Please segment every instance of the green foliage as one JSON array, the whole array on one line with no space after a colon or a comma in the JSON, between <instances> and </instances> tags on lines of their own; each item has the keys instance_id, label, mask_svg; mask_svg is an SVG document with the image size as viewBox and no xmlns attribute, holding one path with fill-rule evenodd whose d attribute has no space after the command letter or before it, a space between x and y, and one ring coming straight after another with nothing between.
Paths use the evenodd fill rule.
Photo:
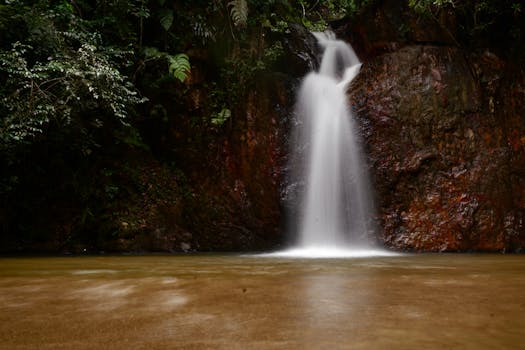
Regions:
<instances>
[{"instance_id":1,"label":"green foliage","mask_svg":"<svg viewBox=\"0 0 525 350\"><path fill-rule=\"evenodd\" d=\"M169 31L172 26L174 18L174 15L173 10L169 9L162 9L159 13L159 21L164 30Z\"/></svg>"},{"instance_id":2,"label":"green foliage","mask_svg":"<svg viewBox=\"0 0 525 350\"><path fill-rule=\"evenodd\" d=\"M522 0L482 0L464 1L442 0L409 0L408 4L418 15L433 18L439 23L439 15L454 15L458 24L457 41L458 45L464 45L468 47L490 46L501 48L518 58L524 58L525 46L523 38L525 17L522 11ZM442 28L448 31L451 28Z\"/></svg>"},{"instance_id":3,"label":"green foliage","mask_svg":"<svg viewBox=\"0 0 525 350\"><path fill-rule=\"evenodd\" d=\"M209 41L215 41L217 33L217 28L214 26L206 22L204 18L200 15L197 15L197 19L192 25L193 33L196 37L200 39L202 45L206 45Z\"/></svg>"},{"instance_id":4,"label":"green foliage","mask_svg":"<svg viewBox=\"0 0 525 350\"><path fill-rule=\"evenodd\" d=\"M265 50L264 55L264 61L270 64L277 62L279 58L283 56L284 54L284 49L281 42L277 41Z\"/></svg>"},{"instance_id":5,"label":"green foliage","mask_svg":"<svg viewBox=\"0 0 525 350\"><path fill-rule=\"evenodd\" d=\"M120 45L105 39L104 29L111 21L105 16L90 19L89 12L80 7L84 2L21 0L0 6L0 25L3 29L0 34L0 163L0 203L11 203L10 207L0 207L4 220L2 224L15 234L30 239L41 236L46 229L39 226L36 235L31 234L32 221L18 215L30 211L37 215L51 216L43 221L58 223L61 219L43 208L66 206L70 223L75 222L81 226L98 219L96 208L103 201L94 199L101 188L107 190L102 198L116 198L118 186L101 187L91 176L100 160L101 151L112 153L116 147L143 147L140 135L133 126L137 106L144 102L128 75L134 55L128 44ZM136 36L127 31L126 40ZM114 31L111 38L119 38L118 31ZM106 2L112 5L119 1Z\"/></svg>"},{"instance_id":6,"label":"green foliage","mask_svg":"<svg viewBox=\"0 0 525 350\"><path fill-rule=\"evenodd\" d=\"M185 80L190 72L190 65L188 56L185 54L178 54L174 56L169 56L169 72L176 78L182 82Z\"/></svg>"},{"instance_id":7,"label":"green foliage","mask_svg":"<svg viewBox=\"0 0 525 350\"><path fill-rule=\"evenodd\" d=\"M316 20L311 20L307 17L303 17L301 20L301 24L310 31L313 32L322 32L328 29L328 24L324 18L320 17L315 19Z\"/></svg>"},{"instance_id":8,"label":"green foliage","mask_svg":"<svg viewBox=\"0 0 525 350\"><path fill-rule=\"evenodd\" d=\"M447 6L454 6L454 0L409 0L408 2L410 7L417 13L421 15L430 16L434 10Z\"/></svg>"},{"instance_id":9,"label":"green foliage","mask_svg":"<svg viewBox=\"0 0 525 350\"><path fill-rule=\"evenodd\" d=\"M62 128L63 132L74 129L80 130L83 135L89 135L89 130L103 127L106 121L114 120L125 126L129 125L129 116L132 106L145 101L139 95L129 80L119 71L118 62L130 53L111 47L97 47L98 35L84 32L73 19L70 8L61 4L59 8L41 12L37 18L33 11L30 16L23 16L29 30L24 43L19 41L12 43L10 48L0 51L0 81L2 85L0 92L1 105L0 136L4 150L23 144L29 144L38 137L44 137L49 127ZM64 11L59 17L56 11ZM63 26L63 30L59 30L58 26Z\"/></svg>"},{"instance_id":10,"label":"green foliage","mask_svg":"<svg viewBox=\"0 0 525 350\"><path fill-rule=\"evenodd\" d=\"M151 60L164 60L168 62L168 71L170 75L182 82L187 78L191 70L189 58L186 54L181 54L171 55L165 52L160 52L157 48L151 47L146 47L143 51L146 61Z\"/></svg>"},{"instance_id":11,"label":"green foliage","mask_svg":"<svg viewBox=\"0 0 525 350\"><path fill-rule=\"evenodd\" d=\"M15 43L10 51L0 53L0 71L7 74L5 85L2 110L4 117L0 122L0 136L4 145L14 144L20 142L28 142L38 134L43 133L48 123L53 121L58 125L71 125L76 118L80 118L92 111L100 115L106 114L115 118L120 122L127 125L128 110L130 106L143 101L131 85L109 62L107 53L98 52L94 46L85 43L72 55L57 52L54 58L48 61L37 62L30 67L27 57L30 46ZM92 126L101 127L103 122L99 116L91 120Z\"/></svg>"},{"instance_id":12,"label":"green foliage","mask_svg":"<svg viewBox=\"0 0 525 350\"><path fill-rule=\"evenodd\" d=\"M335 20L354 15L377 0L329 0L325 1L311 0L298 0L294 1L282 0L272 0L268 1L256 0L233 0L228 2L228 6L233 21L236 26L243 27L247 24L249 26L262 26L269 29L274 32L286 32L289 22L301 23L310 30L317 31L326 30L329 21ZM248 16L248 7L250 9L251 17Z\"/></svg>"},{"instance_id":13,"label":"green foliage","mask_svg":"<svg viewBox=\"0 0 525 350\"><path fill-rule=\"evenodd\" d=\"M231 116L231 112L230 109L226 108L223 108L221 111L213 115L211 119L211 123L214 125L219 126L223 125Z\"/></svg>"},{"instance_id":14,"label":"green foliage","mask_svg":"<svg viewBox=\"0 0 525 350\"><path fill-rule=\"evenodd\" d=\"M246 25L248 17L248 5L246 0L232 0L228 2L228 6L230 10L231 17L236 27L242 27Z\"/></svg>"}]
</instances>

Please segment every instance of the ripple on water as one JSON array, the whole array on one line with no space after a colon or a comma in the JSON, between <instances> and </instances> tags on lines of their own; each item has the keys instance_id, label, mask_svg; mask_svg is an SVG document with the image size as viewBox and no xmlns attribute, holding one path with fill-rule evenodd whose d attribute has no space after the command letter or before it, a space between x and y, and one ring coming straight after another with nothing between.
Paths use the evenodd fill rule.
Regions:
<instances>
[{"instance_id":1,"label":"ripple on water","mask_svg":"<svg viewBox=\"0 0 525 350\"><path fill-rule=\"evenodd\" d=\"M172 284L178 282L178 279L174 277L167 277L169 278L165 278L160 282L163 284Z\"/></svg>"},{"instance_id":2,"label":"ripple on water","mask_svg":"<svg viewBox=\"0 0 525 350\"><path fill-rule=\"evenodd\" d=\"M75 275L82 275L101 274L114 274L118 272L116 270L106 269L85 269L83 270L76 270L72 271L72 274Z\"/></svg>"},{"instance_id":3,"label":"ripple on water","mask_svg":"<svg viewBox=\"0 0 525 350\"><path fill-rule=\"evenodd\" d=\"M159 301L158 306L162 309L165 307L172 308L181 306L187 303L189 299L185 296L181 294L172 292L162 292L164 293L160 293L157 297Z\"/></svg>"},{"instance_id":4,"label":"ripple on water","mask_svg":"<svg viewBox=\"0 0 525 350\"><path fill-rule=\"evenodd\" d=\"M134 286L124 285L120 282L112 282L108 283L101 283L97 285L88 287L76 291L72 294L89 299L112 298L124 297L130 294L134 290Z\"/></svg>"}]
</instances>

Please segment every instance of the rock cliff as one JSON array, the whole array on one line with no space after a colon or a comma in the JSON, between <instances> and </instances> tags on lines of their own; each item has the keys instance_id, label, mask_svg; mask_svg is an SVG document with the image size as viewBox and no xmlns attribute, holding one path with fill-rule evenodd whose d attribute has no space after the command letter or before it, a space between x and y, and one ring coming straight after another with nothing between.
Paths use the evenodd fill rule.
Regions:
<instances>
[{"instance_id":1,"label":"rock cliff","mask_svg":"<svg viewBox=\"0 0 525 350\"><path fill-rule=\"evenodd\" d=\"M466 50L458 46L454 39L454 26L446 23L426 23L403 17L403 8L390 1L383 7L378 7L365 15L375 20L367 23L364 18L339 26L339 34L354 42L365 63L349 94L365 138L378 199L379 219L383 228L381 235L386 246L401 250L434 251L521 251L525 245L525 127L525 75L522 69L510 59L502 57L488 48Z\"/></svg>"}]
</instances>

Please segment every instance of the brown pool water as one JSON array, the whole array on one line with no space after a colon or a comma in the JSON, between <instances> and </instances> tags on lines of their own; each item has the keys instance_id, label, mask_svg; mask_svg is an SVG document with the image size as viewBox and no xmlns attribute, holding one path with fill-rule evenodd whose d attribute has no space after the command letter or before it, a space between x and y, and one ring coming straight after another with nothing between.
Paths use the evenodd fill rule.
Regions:
<instances>
[{"instance_id":1,"label":"brown pool water","mask_svg":"<svg viewBox=\"0 0 525 350\"><path fill-rule=\"evenodd\" d=\"M62 257L58 258L0 258L0 349L329 349L525 349L525 255L416 255L393 257L338 259L296 259L206 255L189 256Z\"/></svg>"}]
</instances>

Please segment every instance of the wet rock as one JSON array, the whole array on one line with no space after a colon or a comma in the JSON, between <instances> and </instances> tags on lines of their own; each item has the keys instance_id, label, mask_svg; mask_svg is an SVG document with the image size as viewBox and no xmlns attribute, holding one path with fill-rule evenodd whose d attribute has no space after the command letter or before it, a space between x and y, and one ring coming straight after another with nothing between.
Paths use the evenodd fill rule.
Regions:
<instances>
[{"instance_id":1,"label":"wet rock","mask_svg":"<svg viewBox=\"0 0 525 350\"><path fill-rule=\"evenodd\" d=\"M525 195L525 120L519 116L525 115L525 73L519 68L510 69L508 63L488 52L468 54L460 49L445 45L412 44L381 52L366 61L349 94L354 104L365 138L379 201L379 213L383 226L383 240L387 246L403 250L432 251L517 251L525 247L525 230L523 226Z\"/></svg>"},{"instance_id":2,"label":"wet rock","mask_svg":"<svg viewBox=\"0 0 525 350\"><path fill-rule=\"evenodd\" d=\"M416 172L421 169L422 164L426 161L428 160L435 159L437 156L434 151L426 150L418 150L410 159L409 157L407 164L403 167L409 172Z\"/></svg>"},{"instance_id":3,"label":"wet rock","mask_svg":"<svg viewBox=\"0 0 525 350\"><path fill-rule=\"evenodd\" d=\"M289 74L300 77L312 70L316 69L318 65L317 57L318 51L317 42L314 36L302 25L291 23L287 32L282 40L285 51L285 59L284 66Z\"/></svg>"}]
</instances>

